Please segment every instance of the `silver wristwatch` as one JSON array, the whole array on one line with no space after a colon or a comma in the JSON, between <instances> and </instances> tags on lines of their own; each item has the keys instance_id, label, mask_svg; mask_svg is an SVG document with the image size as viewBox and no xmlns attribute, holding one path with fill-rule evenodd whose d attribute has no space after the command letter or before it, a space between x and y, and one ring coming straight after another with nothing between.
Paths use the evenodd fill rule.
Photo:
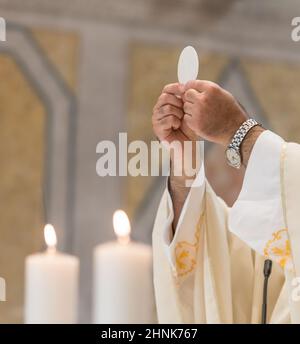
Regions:
<instances>
[{"instance_id":1,"label":"silver wristwatch","mask_svg":"<svg viewBox=\"0 0 300 344\"><path fill-rule=\"evenodd\" d=\"M242 124L236 132L231 142L227 148L225 153L228 164L233 167L238 169L241 167L242 161L240 149L241 144L243 141L246 135L249 131L252 128L257 125L260 125L256 120L252 119L248 119Z\"/></svg>"}]
</instances>

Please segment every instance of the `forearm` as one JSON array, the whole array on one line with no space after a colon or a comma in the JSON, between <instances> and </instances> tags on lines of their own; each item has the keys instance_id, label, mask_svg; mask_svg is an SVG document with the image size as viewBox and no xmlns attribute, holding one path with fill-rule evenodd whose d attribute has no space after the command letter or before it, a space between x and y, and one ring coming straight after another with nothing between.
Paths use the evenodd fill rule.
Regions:
<instances>
[{"instance_id":1,"label":"forearm","mask_svg":"<svg viewBox=\"0 0 300 344\"><path fill-rule=\"evenodd\" d=\"M170 177L168 182L168 186L173 205L174 219L172 225L173 233L174 235L183 206L190 191L190 186L194 180L200 168L200 164L201 162L196 159L197 155L200 159L200 152L197 153L196 146L194 142L192 152L186 159L185 169L183 168L184 160L182 156L182 160L179 163L182 171L182 175L178 176L173 174L176 169L178 170L178 165L175 167L177 159L173 155L171 161L171 169ZM186 174L187 165L193 168L188 171Z\"/></svg>"},{"instance_id":2,"label":"forearm","mask_svg":"<svg viewBox=\"0 0 300 344\"><path fill-rule=\"evenodd\" d=\"M241 149L242 163L246 168L254 145L255 144L257 139L260 135L261 133L265 131L265 129L260 126L255 126L248 132L241 145Z\"/></svg>"},{"instance_id":3,"label":"forearm","mask_svg":"<svg viewBox=\"0 0 300 344\"><path fill-rule=\"evenodd\" d=\"M172 223L173 235L174 235L178 222L183 206L190 190L190 189L191 188L186 186L184 181L173 176L172 175L169 179L168 186L172 201L173 205L174 218Z\"/></svg>"}]
</instances>

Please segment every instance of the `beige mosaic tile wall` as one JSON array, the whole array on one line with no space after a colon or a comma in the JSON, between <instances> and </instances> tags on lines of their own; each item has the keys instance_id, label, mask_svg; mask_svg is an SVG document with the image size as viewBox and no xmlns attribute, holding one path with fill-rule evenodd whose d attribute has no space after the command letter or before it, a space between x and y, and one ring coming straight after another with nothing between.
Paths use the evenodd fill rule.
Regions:
<instances>
[{"instance_id":1,"label":"beige mosaic tile wall","mask_svg":"<svg viewBox=\"0 0 300 344\"><path fill-rule=\"evenodd\" d=\"M9 56L0 55L0 77L2 81L0 93L0 147L1 167L0 190L0 205L1 209L0 224L0 270L7 283L7 301L0 304L0 322L20 322L22 318L24 259L26 255L41 248L42 242L41 230L43 221L42 204L42 190L44 151L45 112L42 104L16 64Z\"/></svg>"}]
</instances>

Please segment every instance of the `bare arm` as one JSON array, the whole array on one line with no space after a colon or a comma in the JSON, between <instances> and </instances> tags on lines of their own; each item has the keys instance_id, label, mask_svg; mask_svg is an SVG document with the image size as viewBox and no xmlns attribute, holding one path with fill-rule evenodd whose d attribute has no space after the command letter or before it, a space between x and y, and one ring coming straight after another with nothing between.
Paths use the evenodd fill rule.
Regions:
<instances>
[{"instance_id":1,"label":"bare arm","mask_svg":"<svg viewBox=\"0 0 300 344\"><path fill-rule=\"evenodd\" d=\"M178 162L171 153L171 160L170 177L168 182L168 186L172 201L173 207L174 217L172 225L173 233L174 235L176 229L181 212L186 199L189 193L190 189L187 185L191 185L197 174L199 170L201 162L200 160L200 156L198 156L198 160L196 159L197 155L196 148L196 141L193 141L192 150L191 154L183 150L183 154L186 154L185 161L189 163L187 163L184 170L182 167L183 174L180 176L175 176L174 171ZM187 166L190 166L194 168L194 171L189 171L187 176L186 174Z\"/></svg>"},{"instance_id":2,"label":"bare arm","mask_svg":"<svg viewBox=\"0 0 300 344\"><path fill-rule=\"evenodd\" d=\"M260 135L265 129L259 126L255 126L248 132L241 145L241 149L242 163L245 168L247 167L248 161L250 157L253 147L257 139Z\"/></svg>"},{"instance_id":3,"label":"bare arm","mask_svg":"<svg viewBox=\"0 0 300 344\"><path fill-rule=\"evenodd\" d=\"M173 205L174 218L172 223L173 235L174 235L183 206L190 190L190 187L187 187L185 184L186 179L183 177L175 177L175 176L171 174L168 185Z\"/></svg>"}]
</instances>

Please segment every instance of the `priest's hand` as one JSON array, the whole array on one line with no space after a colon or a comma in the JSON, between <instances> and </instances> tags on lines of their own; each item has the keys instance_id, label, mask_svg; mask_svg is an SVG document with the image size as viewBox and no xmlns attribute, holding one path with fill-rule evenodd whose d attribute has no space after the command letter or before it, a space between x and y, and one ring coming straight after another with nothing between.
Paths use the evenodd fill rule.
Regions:
<instances>
[{"instance_id":1,"label":"priest's hand","mask_svg":"<svg viewBox=\"0 0 300 344\"><path fill-rule=\"evenodd\" d=\"M187 140L192 141L197 140L198 138L194 131L189 128L183 119L184 116L182 96L184 92L184 86L177 83L169 84L164 87L153 109L152 122L154 133L160 141L167 141L169 144L176 140L182 143Z\"/></svg>"},{"instance_id":2,"label":"priest's hand","mask_svg":"<svg viewBox=\"0 0 300 344\"><path fill-rule=\"evenodd\" d=\"M229 143L234 134L239 127L248 117L246 113L231 94L213 82L201 80L195 80L187 83L184 87L185 92L183 97L184 103L184 120L188 127L194 131L198 135L209 141L221 144L225 146Z\"/></svg>"},{"instance_id":3,"label":"priest's hand","mask_svg":"<svg viewBox=\"0 0 300 344\"><path fill-rule=\"evenodd\" d=\"M222 88L213 82L201 80L195 80L187 83L184 87L184 94L182 98L184 102L184 115L183 120L189 128L193 130L196 134L209 141L223 145L225 147L230 143L233 136L240 126L248 117L246 112L235 99L232 94ZM243 165L246 167L253 147L258 137L265 129L260 126L254 126L247 134L241 145L241 149L243 160Z\"/></svg>"},{"instance_id":4,"label":"priest's hand","mask_svg":"<svg viewBox=\"0 0 300 344\"><path fill-rule=\"evenodd\" d=\"M196 161L196 143L199 139L196 133L190 128L184 120L183 102L182 97L184 93L184 85L180 85L179 83L173 83L165 86L153 110L152 121L153 129L155 134L160 141L166 143L165 146L170 149L171 163L171 182L175 181L179 184L185 185L186 179L193 179L195 177L188 176L187 176L183 167L184 161L190 161L190 165L197 166ZM190 152L185 148L184 141L188 141L192 142L192 149ZM173 171L183 171L179 174L177 172L175 177ZM179 158L181 153L181 159L177 159ZM185 165L189 165L187 162Z\"/></svg>"}]
</instances>

